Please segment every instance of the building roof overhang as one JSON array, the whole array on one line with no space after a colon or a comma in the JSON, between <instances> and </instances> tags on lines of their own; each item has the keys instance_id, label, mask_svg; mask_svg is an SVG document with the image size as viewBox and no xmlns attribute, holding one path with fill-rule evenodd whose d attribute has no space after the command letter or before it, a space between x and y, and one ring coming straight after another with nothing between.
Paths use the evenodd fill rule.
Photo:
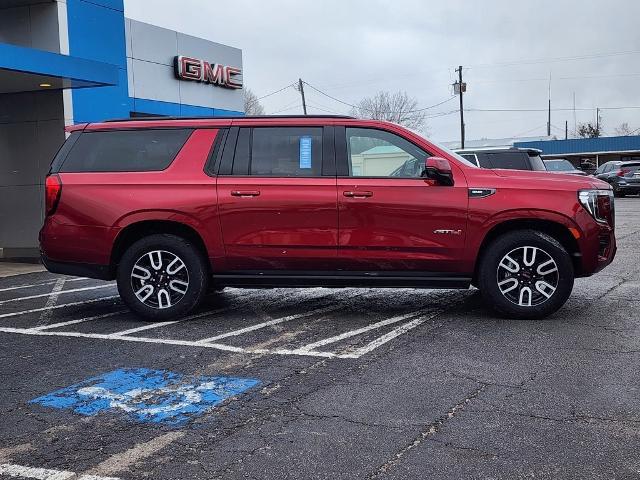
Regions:
<instances>
[{"instance_id":1,"label":"building roof overhang","mask_svg":"<svg viewBox=\"0 0 640 480\"><path fill-rule=\"evenodd\" d=\"M119 76L118 66L102 62L30 48L10 44L0 43L0 93L13 93L31 91L38 91L44 89L62 89L117 85Z\"/></svg>"}]
</instances>

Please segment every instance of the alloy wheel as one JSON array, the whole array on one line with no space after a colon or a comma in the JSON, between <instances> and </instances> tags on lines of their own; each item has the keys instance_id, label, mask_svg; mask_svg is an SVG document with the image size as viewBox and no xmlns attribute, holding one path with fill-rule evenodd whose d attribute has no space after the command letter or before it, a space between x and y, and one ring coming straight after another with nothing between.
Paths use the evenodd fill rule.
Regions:
<instances>
[{"instance_id":1,"label":"alloy wheel","mask_svg":"<svg viewBox=\"0 0 640 480\"><path fill-rule=\"evenodd\" d=\"M173 306L180 302L189 289L189 275L188 270L183 260L175 254L164 250L154 250L145 253L135 263L130 274L133 291L138 300L145 305L157 309L165 309Z\"/></svg>"},{"instance_id":2,"label":"alloy wheel","mask_svg":"<svg viewBox=\"0 0 640 480\"><path fill-rule=\"evenodd\" d=\"M559 281L559 271L556 263L549 253L539 247L529 246L523 246L510 251L499 262L497 270L497 283L502 295L511 302L522 307L532 307L542 304L551 298L558 287Z\"/></svg>"}]
</instances>

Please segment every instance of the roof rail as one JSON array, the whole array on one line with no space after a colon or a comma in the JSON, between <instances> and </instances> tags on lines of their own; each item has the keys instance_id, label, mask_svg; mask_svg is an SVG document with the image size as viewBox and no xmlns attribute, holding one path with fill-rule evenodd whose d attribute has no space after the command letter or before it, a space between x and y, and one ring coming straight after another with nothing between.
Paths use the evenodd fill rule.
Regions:
<instances>
[{"instance_id":1,"label":"roof rail","mask_svg":"<svg viewBox=\"0 0 640 480\"><path fill-rule=\"evenodd\" d=\"M189 116L185 117L175 116L150 116L126 118L104 120L103 123L118 122L141 121L183 120L214 120L237 119L250 119L287 118L329 118L354 119L355 117L344 115L266 115L244 116Z\"/></svg>"}]
</instances>

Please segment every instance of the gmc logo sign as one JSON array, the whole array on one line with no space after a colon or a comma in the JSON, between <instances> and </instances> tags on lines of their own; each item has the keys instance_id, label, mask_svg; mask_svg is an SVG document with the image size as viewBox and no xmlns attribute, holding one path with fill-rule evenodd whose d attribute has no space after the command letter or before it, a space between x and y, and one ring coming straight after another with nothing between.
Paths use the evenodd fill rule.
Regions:
<instances>
[{"instance_id":1,"label":"gmc logo sign","mask_svg":"<svg viewBox=\"0 0 640 480\"><path fill-rule=\"evenodd\" d=\"M219 64L212 64L202 60L185 56L177 56L174 60L175 75L179 79L197 81L210 84L232 89L241 89L243 86L241 78L242 73L241 69L234 67L226 66Z\"/></svg>"}]
</instances>

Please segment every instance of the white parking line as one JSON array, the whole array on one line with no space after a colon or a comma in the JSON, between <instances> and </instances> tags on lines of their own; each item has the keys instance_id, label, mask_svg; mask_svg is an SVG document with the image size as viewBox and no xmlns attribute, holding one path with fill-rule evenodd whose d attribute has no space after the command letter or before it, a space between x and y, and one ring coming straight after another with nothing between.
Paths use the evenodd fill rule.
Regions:
<instances>
[{"instance_id":1,"label":"white parking line","mask_svg":"<svg viewBox=\"0 0 640 480\"><path fill-rule=\"evenodd\" d=\"M169 325L178 323L184 321L184 320L167 321L163 322L157 322L138 327L116 332L108 334L113 337L118 337L142 331L158 328Z\"/></svg>"},{"instance_id":2,"label":"white parking line","mask_svg":"<svg viewBox=\"0 0 640 480\"><path fill-rule=\"evenodd\" d=\"M399 336L434 318L444 312L444 309L439 309L425 316L417 318L414 320L402 325L378 338L361 348L355 350L351 353L359 357L368 353Z\"/></svg>"},{"instance_id":3,"label":"white parking line","mask_svg":"<svg viewBox=\"0 0 640 480\"><path fill-rule=\"evenodd\" d=\"M19 297L0 301L0 305L8 303L13 302L28 300L45 297L49 297L54 298L52 295L55 295L56 299L59 295L79 292L93 290L106 288L115 287L115 284L109 284L107 285L102 285L65 290L59 290L47 293L34 295L23 297ZM65 282L62 279L61 282ZM57 286L61 284L56 284Z\"/></svg>"},{"instance_id":4,"label":"white parking line","mask_svg":"<svg viewBox=\"0 0 640 480\"><path fill-rule=\"evenodd\" d=\"M53 324L43 325L31 328L30 330L38 330L36 331L44 330L53 329L65 326L77 324L86 322L110 317L122 314L129 312L129 310L121 310L117 311L99 315L84 318L62 322L57 323Z\"/></svg>"},{"instance_id":5,"label":"white parking line","mask_svg":"<svg viewBox=\"0 0 640 480\"><path fill-rule=\"evenodd\" d=\"M282 323L293 320L305 317L337 310L341 308L340 306L329 306L298 314L291 315L275 319L265 322L249 326L241 329L228 332L211 337L206 338L196 341L199 343L207 343L226 338L239 335Z\"/></svg>"},{"instance_id":6,"label":"white parking line","mask_svg":"<svg viewBox=\"0 0 640 480\"><path fill-rule=\"evenodd\" d=\"M0 314L0 318L5 318L17 316L26 314L39 312L47 310L57 309L67 307L88 304L93 303L101 301L114 299L119 298L118 294L117 295L111 296L88 300L69 303L65 304L57 305L50 307L45 307L27 310L23 311Z\"/></svg>"},{"instance_id":7,"label":"white parking line","mask_svg":"<svg viewBox=\"0 0 640 480\"><path fill-rule=\"evenodd\" d=\"M353 330L306 345L299 348L298 351L302 352L314 350L319 347L323 346L356 336L369 331L400 322L416 316L420 314L420 311L415 311L408 314L397 316L354 330Z\"/></svg>"},{"instance_id":8,"label":"white parking line","mask_svg":"<svg viewBox=\"0 0 640 480\"><path fill-rule=\"evenodd\" d=\"M45 302L45 307L51 307L56 305L60 294L64 286L65 280L64 278L59 278L56 282L52 289L51 293L50 293L46 303ZM40 315L40 320L39 324L47 324L49 321L49 319L53 312L53 310L49 309L44 311ZM14 301L13 299L8 301Z\"/></svg>"},{"instance_id":9,"label":"white parking line","mask_svg":"<svg viewBox=\"0 0 640 480\"><path fill-rule=\"evenodd\" d=\"M240 307L240 305L234 305L214 310L192 315L186 317L178 320L172 321L158 322L147 324L142 326L129 329L112 333L111 336L116 337L127 335L141 331L144 331L182 322L189 321L220 313L234 310Z\"/></svg>"},{"instance_id":10,"label":"white parking line","mask_svg":"<svg viewBox=\"0 0 640 480\"><path fill-rule=\"evenodd\" d=\"M41 286L54 285L57 280L53 280L51 281L42 282L40 283L26 284L15 286L10 287L0 288L0 293L3 292L16 290L20 289L33 288ZM89 280L88 278L82 277L72 278L65 278L65 282L73 282L85 280Z\"/></svg>"},{"instance_id":11,"label":"white parking line","mask_svg":"<svg viewBox=\"0 0 640 480\"><path fill-rule=\"evenodd\" d=\"M29 467L13 464L0 464L0 475L6 475L19 478L42 480L65 480L69 479L84 480L120 480L116 477L107 477L91 475L78 475L77 473L69 471Z\"/></svg>"}]
</instances>

